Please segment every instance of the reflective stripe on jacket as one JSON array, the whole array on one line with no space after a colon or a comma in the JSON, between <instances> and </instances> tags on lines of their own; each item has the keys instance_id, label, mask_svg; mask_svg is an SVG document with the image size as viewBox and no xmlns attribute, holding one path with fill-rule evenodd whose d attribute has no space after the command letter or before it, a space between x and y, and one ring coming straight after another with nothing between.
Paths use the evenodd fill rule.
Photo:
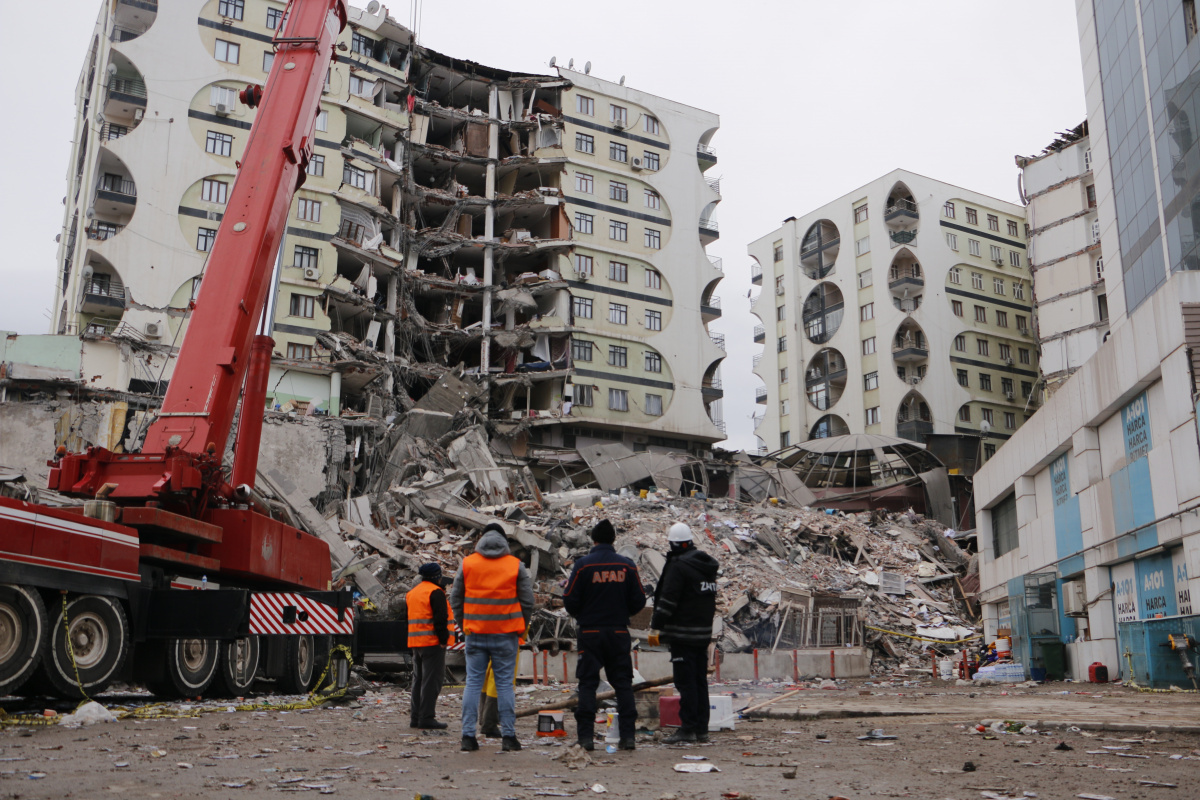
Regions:
<instances>
[{"instance_id":1,"label":"reflective stripe on jacket","mask_svg":"<svg viewBox=\"0 0 1200 800\"><path fill-rule=\"evenodd\" d=\"M438 584L428 581L421 581L418 585L408 592L405 597L408 615L408 629L407 644L408 648L435 646L441 645L435 630L431 601L432 592L442 591ZM453 631L453 612L447 604L447 627ZM450 645L455 644L452 632L445 644Z\"/></svg>"},{"instance_id":2,"label":"reflective stripe on jacket","mask_svg":"<svg viewBox=\"0 0 1200 800\"><path fill-rule=\"evenodd\" d=\"M464 589L462 628L468 633L494 634L501 633L522 633L525 628L524 618L518 596L517 586L520 560L510 554L497 558L489 558L479 553L473 553L462 562Z\"/></svg>"}]
</instances>

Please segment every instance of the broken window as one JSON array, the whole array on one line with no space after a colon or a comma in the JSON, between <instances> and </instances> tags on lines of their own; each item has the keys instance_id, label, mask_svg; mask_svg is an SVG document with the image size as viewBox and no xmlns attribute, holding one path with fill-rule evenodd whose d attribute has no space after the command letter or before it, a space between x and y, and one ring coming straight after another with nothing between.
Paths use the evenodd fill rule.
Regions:
<instances>
[{"instance_id":1,"label":"broken window","mask_svg":"<svg viewBox=\"0 0 1200 800\"><path fill-rule=\"evenodd\" d=\"M644 132L654 135L660 135L660 125L659 120L655 117L650 115L646 115L643 117L644 123Z\"/></svg>"},{"instance_id":2,"label":"broken window","mask_svg":"<svg viewBox=\"0 0 1200 800\"><path fill-rule=\"evenodd\" d=\"M1107 298L1107 294L1101 294L1097 296L1097 308L1098 316L1100 321L1106 321L1109 316Z\"/></svg>"},{"instance_id":3,"label":"broken window","mask_svg":"<svg viewBox=\"0 0 1200 800\"><path fill-rule=\"evenodd\" d=\"M994 231L999 231L999 224L998 215L988 214L987 217L987 221L988 229Z\"/></svg>"},{"instance_id":4,"label":"broken window","mask_svg":"<svg viewBox=\"0 0 1200 800\"><path fill-rule=\"evenodd\" d=\"M313 353L313 346L304 344L290 343L287 345L286 356L289 360L308 360L312 359Z\"/></svg>"},{"instance_id":5,"label":"broken window","mask_svg":"<svg viewBox=\"0 0 1200 800\"><path fill-rule=\"evenodd\" d=\"M325 156L313 154L310 158L306 171L309 175L317 177L323 177L325 164Z\"/></svg>"},{"instance_id":6,"label":"broken window","mask_svg":"<svg viewBox=\"0 0 1200 800\"><path fill-rule=\"evenodd\" d=\"M351 75L349 82L349 90L350 94L370 99L374 94L375 82L356 75Z\"/></svg>"},{"instance_id":7,"label":"broken window","mask_svg":"<svg viewBox=\"0 0 1200 800\"><path fill-rule=\"evenodd\" d=\"M977 351L978 355L989 356L989 341L982 338L977 338Z\"/></svg>"},{"instance_id":8,"label":"broken window","mask_svg":"<svg viewBox=\"0 0 1200 800\"><path fill-rule=\"evenodd\" d=\"M593 318L593 299L585 297L572 297L573 313L576 318L589 319Z\"/></svg>"},{"instance_id":9,"label":"broken window","mask_svg":"<svg viewBox=\"0 0 1200 800\"><path fill-rule=\"evenodd\" d=\"M240 56L240 45L236 43L223 40L217 39L215 43L214 55L217 61L234 64L238 64Z\"/></svg>"},{"instance_id":10,"label":"broken window","mask_svg":"<svg viewBox=\"0 0 1200 800\"><path fill-rule=\"evenodd\" d=\"M358 243L363 241L365 234L365 226L348 218L343 218L338 234L341 238Z\"/></svg>"},{"instance_id":11,"label":"broken window","mask_svg":"<svg viewBox=\"0 0 1200 800\"><path fill-rule=\"evenodd\" d=\"M218 156L229 157L231 153L233 138L231 135L213 131L207 131L205 152Z\"/></svg>"},{"instance_id":12,"label":"broken window","mask_svg":"<svg viewBox=\"0 0 1200 800\"><path fill-rule=\"evenodd\" d=\"M945 202L943 211L945 218L955 219L955 204L952 202Z\"/></svg>"},{"instance_id":13,"label":"broken window","mask_svg":"<svg viewBox=\"0 0 1200 800\"><path fill-rule=\"evenodd\" d=\"M584 234L593 234L593 229L594 215L584 213L577 211L575 215L575 227L577 233Z\"/></svg>"},{"instance_id":14,"label":"broken window","mask_svg":"<svg viewBox=\"0 0 1200 800\"><path fill-rule=\"evenodd\" d=\"M644 355L644 368L646 372L658 373L662 373L662 362L660 354L650 351L646 351Z\"/></svg>"},{"instance_id":15,"label":"broken window","mask_svg":"<svg viewBox=\"0 0 1200 800\"><path fill-rule=\"evenodd\" d=\"M780 447L782 448L790 446L790 431L785 431L780 433Z\"/></svg>"},{"instance_id":16,"label":"broken window","mask_svg":"<svg viewBox=\"0 0 1200 800\"><path fill-rule=\"evenodd\" d=\"M628 265L622 262L610 261L609 268L609 279L614 281L623 282L627 282L628 269Z\"/></svg>"},{"instance_id":17,"label":"broken window","mask_svg":"<svg viewBox=\"0 0 1200 800\"><path fill-rule=\"evenodd\" d=\"M206 252L210 251L215 239L217 231L213 229L202 227L198 229L196 247L198 251Z\"/></svg>"},{"instance_id":18,"label":"broken window","mask_svg":"<svg viewBox=\"0 0 1200 800\"><path fill-rule=\"evenodd\" d=\"M965 352L966 350L966 341L965 336L960 334L954 338L954 348L956 351Z\"/></svg>"},{"instance_id":19,"label":"broken window","mask_svg":"<svg viewBox=\"0 0 1200 800\"><path fill-rule=\"evenodd\" d=\"M628 149L626 145L615 142L610 142L610 160L626 163L628 159Z\"/></svg>"},{"instance_id":20,"label":"broken window","mask_svg":"<svg viewBox=\"0 0 1200 800\"><path fill-rule=\"evenodd\" d=\"M662 396L648 393L645 396L645 414L652 416L661 416L663 412Z\"/></svg>"},{"instance_id":21,"label":"broken window","mask_svg":"<svg viewBox=\"0 0 1200 800\"><path fill-rule=\"evenodd\" d=\"M310 222L320 222L321 210L321 202L316 200L301 198L297 202L297 219Z\"/></svg>"},{"instance_id":22,"label":"broken window","mask_svg":"<svg viewBox=\"0 0 1200 800\"><path fill-rule=\"evenodd\" d=\"M297 293L292 293L290 297L290 306L289 315L296 317L313 318L315 311L315 298L311 296Z\"/></svg>"},{"instance_id":23,"label":"broken window","mask_svg":"<svg viewBox=\"0 0 1200 800\"><path fill-rule=\"evenodd\" d=\"M662 331L662 312L654 310L646 310L645 315L645 326L647 330L658 331Z\"/></svg>"},{"instance_id":24,"label":"broken window","mask_svg":"<svg viewBox=\"0 0 1200 800\"><path fill-rule=\"evenodd\" d=\"M992 391L992 376L987 373L979 373L979 383L981 391Z\"/></svg>"},{"instance_id":25,"label":"broken window","mask_svg":"<svg viewBox=\"0 0 1200 800\"><path fill-rule=\"evenodd\" d=\"M623 242L628 241L628 223L618 221L614 220L610 220L609 229L609 233L610 239Z\"/></svg>"},{"instance_id":26,"label":"broken window","mask_svg":"<svg viewBox=\"0 0 1200 800\"><path fill-rule=\"evenodd\" d=\"M230 18L235 20L242 21L244 13L244 0L220 0L218 7L218 14L223 17Z\"/></svg>"},{"instance_id":27,"label":"broken window","mask_svg":"<svg viewBox=\"0 0 1200 800\"><path fill-rule=\"evenodd\" d=\"M610 181L610 190L609 199L621 202L628 202L628 188L627 183L615 181Z\"/></svg>"},{"instance_id":28,"label":"broken window","mask_svg":"<svg viewBox=\"0 0 1200 800\"><path fill-rule=\"evenodd\" d=\"M274 8L268 8L266 12L266 21L265 25L268 29L277 30L282 20L284 13L284 9Z\"/></svg>"},{"instance_id":29,"label":"broken window","mask_svg":"<svg viewBox=\"0 0 1200 800\"><path fill-rule=\"evenodd\" d=\"M299 268L316 268L318 265L318 250L315 248L296 245L294 251L294 259L293 266Z\"/></svg>"},{"instance_id":30,"label":"broken window","mask_svg":"<svg viewBox=\"0 0 1200 800\"><path fill-rule=\"evenodd\" d=\"M628 121L628 113L626 107L610 104L610 120L616 127L623 128L627 127Z\"/></svg>"},{"instance_id":31,"label":"broken window","mask_svg":"<svg viewBox=\"0 0 1200 800\"><path fill-rule=\"evenodd\" d=\"M966 219L967 223L972 224L978 224L977 214L977 210L973 208L968 207L965 209L966 213Z\"/></svg>"},{"instance_id":32,"label":"broken window","mask_svg":"<svg viewBox=\"0 0 1200 800\"><path fill-rule=\"evenodd\" d=\"M352 52L367 57L371 57L373 52L374 40L358 32L354 32L352 36L351 48Z\"/></svg>"},{"instance_id":33,"label":"broken window","mask_svg":"<svg viewBox=\"0 0 1200 800\"><path fill-rule=\"evenodd\" d=\"M1013 281L1012 286L1012 296L1016 299L1024 299L1024 292L1023 283L1020 281Z\"/></svg>"},{"instance_id":34,"label":"broken window","mask_svg":"<svg viewBox=\"0 0 1200 800\"><path fill-rule=\"evenodd\" d=\"M969 255L978 257L980 254L980 242L975 239L968 239L969 251Z\"/></svg>"},{"instance_id":35,"label":"broken window","mask_svg":"<svg viewBox=\"0 0 1200 800\"><path fill-rule=\"evenodd\" d=\"M627 367L627 354L628 348L624 346L610 345L608 356L608 365L611 366L624 368Z\"/></svg>"},{"instance_id":36,"label":"broken window","mask_svg":"<svg viewBox=\"0 0 1200 800\"><path fill-rule=\"evenodd\" d=\"M1021 254L1016 250L1009 250L1009 262L1011 266L1019 267L1022 265L1021 260Z\"/></svg>"},{"instance_id":37,"label":"broken window","mask_svg":"<svg viewBox=\"0 0 1200 800\"><path fill-rule=\"evenodd\" d=\"M617 411L628 411L628 393L626 390L611 388L609 390L609 409Z\"/></svg>"},{"instance_id":38,"label":"broken window","mask_svg":"<svg viewBox=\"0 0 1200 800\"><path fill-rule=\"evenodd\" d=\"M651 249L661 249L661 232L655 229L646 228L644 235L644 247Z\"/></svg>"},{"instance_id":39,"label":"broken window","mask_svg":"<svg viewBox=\"0 0 1200 800\"><path fill-rule=\"evenodd\" d=\"M645 169L652 171L658 171L660 168L660 157L658 153L650 151L644 151L643 158L643 165Z\"/></svg>"},{"instance_id":40,"label":"broken window","mask_svg":"<svg viewBox=\"0 0 1200 800\"><path fill-rule=\"evenodd\" d=\"M854 222L857 224L868 220L868 205L864 204L854 209Z\"/></svg>"},{"instance_id":41,"label":"broken window","mask_svg":"<svg viewBox=\"0 0 1200 800\"><path fill-rule=\"evenodd\" d=\"M969 372L965 369L958 369L956 375L958 385L965 387L969 387Z\"/></svg>"},{"instance_id":42,"label":"broken window","mask_svg":"<svg viewBox=\"0 0 1200 800\"><path fill-rule=\"evenodd\" d=\"M587 116L594 116L594 100L592 97L581 95L577 95L577 112Z\"/></svg>"},{"instance_id":43,"label":"broken window","mask_svg":"<svg viewBox=\"0 0 1200 800\"><path fill-rule=\"evenodd\" d=\"M656 270L648 268L645 271L645 284L646 288L655 289L662 289L662 275Z\"/></svg>"},{"instance_id":44,"label":"broken window","mask_svg":"<svg viewBox=\"0 0 1200 800\"><path fill-rule=\"evenodd\" d=\"M593 192L594 180L591 174L575 172L575 187L577 192L592 194Z\"/></svg>"},{"instance_id":45,"label":"broken window","mask_svg":"<svg viewBox=\"0 0 1200 800\"><path fill-rule=\"evenodd\" d=\"M612 303L610 301L609 308L608 321L612 324L627 325L628 306L624 304Z\"/></svg>"},{"instance_id":46,"label":"broken window","mask_svg":"<svg viewBox=\"0 0 1200 800\"><path fill-rule=\"evenodd\" d=\"M952 233L946 233L945 236L947 244L950 249L954 251L958 251L957 235Z\"/></svg>"},{"instance_id":47,"label":"broken window","mask_svg":"<svg viewBox=\"0 0 1200 800\"><path fill-rule=\"evenodd\" d=\"M201 197L203 201L223 204L227 203L228 183L210 179L203 179Z\"/></svg>"},{"instance_id":48,"label":"broken window","mask_svg":"<svg viewBox=\"0 0 1200 800\"><path fill-rule=\"evenodd\" d=\"M655 191L648 188L644 190L644 197L645 207L656 210L661 208L661 196Z\"/></svg>"},{"instance_id":49,"label":"broken window","mask_svg":"<svg viewBox=\"0 0 1200 800\"><path fill-rule=\"evenodd\" d=\"M576 254L574 258L575 264L575 269L578 276L590 276L594 274L594 261L593 257L588 255Z\"/></svg>"},{"instance_id":50,"label":"broken window","mask_svg":"<svg viewBox=\"0 0 1200 800\"><path fill-rule=\"evenodd\" d=\"M1008 323L1007 312L998 310L995 312L996 318L996 325L1000 327L1008 327Z\"/></svg>"},{"instance_id":51,"label":"broken window","mask_svg":"<svg viewBox=\"0 0 1200 800\"><path fill-rule=\"evenodd\" d=\"M575 145L577 151L588 154L594 154L594 136L587 134L576 132Z\"/></svg>"},{"instance_id":52,"label":"broken window","mask_svg":"<svg viewBox=\"0 0 1200 800\"><path fill-rule=\"evenodd\" d=\"M593 359L593 342L584 340L573 339L572 342L572 357L573 361L591 362Z\"/></svg>"},{"instance_id":53,"label":"broken window","mask_svg":"<svg viewBox=\"0 0 1200 800\"><path fill-rule=\"evenodd\" d=\"M952 311L955 316L962 317L964 312L963 305L962 301L952 300Z\"/></svg>"}]
</instances>

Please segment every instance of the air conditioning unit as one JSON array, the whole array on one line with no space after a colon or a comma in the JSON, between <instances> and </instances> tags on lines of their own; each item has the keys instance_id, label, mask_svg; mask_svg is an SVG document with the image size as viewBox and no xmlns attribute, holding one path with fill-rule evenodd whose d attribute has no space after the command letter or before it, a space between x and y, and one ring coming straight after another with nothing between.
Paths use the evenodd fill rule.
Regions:
<instances>
[{"instance_id":1,"label":"air conditioning unit","mask_svg":"<svg viewBox=\"0 0 1200 800\"><path fill-rule=\"evenodd\" d=\"M136 108L134 111L134 117L135 121L141 121L144 117L145 110L142 108Z\"/></svg>"},{"instance_id":2,"label":"air conditioning unit","mask_svg":"<svg viewBox=\"0 0 1200 800\"><path fill-rule=\"evenodd\" d=\"M632 170L636 171L640 171L644 169L643 160L641 157L634 157L630 159L630 165Z\"/></svg>"},{"instance_id":3,"label":"air conditioning unit","mask_svg":"<svg viewBox=\"0 0 1200 800\"><path fill-rule=\"evenodd\" d=\"M228 116L232 113L232 109L225 103L217 103L215 106L215 113L220 116Z\"/></svg>"},{"instance_id":4,"label":"air conditioning unit","mask_svg":"<svg viewBox=\"0 0 1200 800\"><path fill-rule=\"evenodd\" d=\"M616 130L620 131L625 130L626 126L625 121L619 120L612 120L612 127Z\"/></svg>"},{"instance_id":5,"label":"air conditioning unit","mask_svg":"<svg viewBox=\"0 0 1200 800\"><path fill-rule=\"evenodd\" d=\"M777 296L783 296L785 293L785 288L781 286L776 288L776 292Z\"/></svg>"},{"instance_id":6,"label":"air conditioning unit","mask_svg":"<svg viewBox=\"0 0 1200 800\"><path fill-rule=\"evenodd\" d=\"M994 260L994 262L997 266L1003 266L1004 262L1002 258L998 258Z\"/></svg>"},{"instance_id":7,"label":"air conditioning unit","mask_svg":"<svg viewBox=\"0 0 1200 800\"><path fill-rule=\"evenodd\" d=\"M921 377L917 376L909 377L909 383L914 386L919 384L921 381Z\"/></svg>"},{"instance_id":8,"label":"air conditioning unit","mask_svg":"<svg viewBox=\"0 0 1200 800\"><path fill-rule=\"evenodd\" d=\"M149 338L161 338L161 332L160 325L155 322L145 323L144 330L145 335Z\"/></svg>"},{"instance_id":9,"label":"air conditioning unit","mask_svg":"<svg viewBox=\"0 0 1200 800\"><path fill-rule=\"evenodd\" d=\"M303 273L304 279L314 281L319 280L320 276L320 271L318 267L312 266L307 266L303 268Z\"/></svg>"},{"instance_id":10,"label":"air conditioning unit","mask_svg":"<svg viewBox=\"0 0 1200 800\"><path fill-rule=\"evenodd\" d=\"M1062 587L1063 613L1068 616L1087 616L1087 606L1085 584L1083 580L1064 581Z\"/></svg>"},{"instance_id":11,"label":"air conditioning unit","mask_svg":"<svg viewBox=\"0 0 1200 800\"><path fill-rule=\"evenodd\" d=\"M1006 366L1010 366L1010 367L1014 365L1013 359L1008 357L1005 361Z\"/></svg>"}]
</instances>

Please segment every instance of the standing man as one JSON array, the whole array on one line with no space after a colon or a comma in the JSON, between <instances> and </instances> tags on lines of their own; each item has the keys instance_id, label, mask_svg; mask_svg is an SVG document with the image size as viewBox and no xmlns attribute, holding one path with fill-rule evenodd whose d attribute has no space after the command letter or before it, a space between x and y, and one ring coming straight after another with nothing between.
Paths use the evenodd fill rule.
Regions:
<instances>
[{"instance_id":1,"label":"standing man","mask_svg":"<svg viewBox=\"0 0 1200 800\"><path fill-rule=\"evenodd\" d=\"M707 678L707 649L712 637L712 624L715 613L718 563L713 557L696 547L692 533L685 523L675 523L670 529L668 539L670 548L654 597L654 610L650 627L661 634L652 634L651 645L659 639L669 645L675 686L680 696L680 726L677 732L663 740L666 744L708 741L709 705Z\"/></svg>"},{"instance_id":2,"label":"standing man","mask_svg":"<svg viewBox=\"0 0 1200 800\"><path fill-rule=\"evenodd\" d=\"M596 693L602 668L616 693L619 729L619 749L635 750L636 705L632 688L633 669L629 629L629 618L644 608L646 602L636 567L630 559L617 554L614 547L615 529L608 520L600 520L590 533L594 545L589 553L575 563L563 596L564 607L578 621L578 657L576 673L579 699L575 714L578 744L586 750L594 750L594 725L596 710Z\"/></svg>"},{"instance_id":3,"label":"standing man","mask_svg":"<svg viewBox=\"0 0 1200 800\"><path fill-rule=\"evenodd\" d=\"M519 636L526 629L533 610L534 598L532 580L525 566L511 554L502 526L498 523L488 523L473 553L463 560L450 592L450 604L466 635L467 681L463 697L461 751L478 751L476 734L479 706L478 701L490 659L497 689L503 751L514 751L522 749L515 730L515 705L514 684Z\"/></svg>"},{"instance_id":4,"label":"standing man","mask_svg":"<svg viewBox=\"0 0 1200 800\"><path fill-rule=\"evenodd\" d=\"M449 725L436 719L436 705L444 680L446 647L450 640L450 628L454 618L449 612L446 595L440 584L442 569L436 562L422 564L418 571L422 581L405 595L408 618L408 644L413 656L410 720L411 728L439 730L446 729Z\"/></svg>"}]
</instances>

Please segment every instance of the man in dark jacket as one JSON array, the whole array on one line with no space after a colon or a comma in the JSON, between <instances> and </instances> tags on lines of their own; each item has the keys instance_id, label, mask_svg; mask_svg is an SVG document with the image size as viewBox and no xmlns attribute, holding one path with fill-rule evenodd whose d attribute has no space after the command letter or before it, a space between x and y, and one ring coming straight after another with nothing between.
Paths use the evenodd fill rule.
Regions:
<instances>
[{"instance_id":1,"label":"man in dark jacket","mask_svg":"<svg viewBox=\"0 0 1200 800\"><path fill-rule=\"evenodd\" d=\"M453 621L441 583L442 569L436 562L420 565L418 572L422 580L405 595L408 618L408 643L413 659L410 719L410 728L442 730L448 727L446 723L437 720L435 716L437 700L443 685L445 669L445 654Z\"/></svg>"},{"instance_id":2,"label":"man in dark jacket","mask_svg":"<svg viewBox=\"0 0 1200 800\"><path fill-rule=\"evenodd\" d=\"M661 634L652 634L651 645L658 640L669 645L675 686L680 696L680 729L662 741L668 744L708 741L709 707L707 678L707 649L712 637L712 624L716 608L717 574L719 564L714 558L696 547L692 533L685 523L675 523L670 529L668 539L670 548L655 594L651 628Z\"/></svg>"},{"instance_id":3,"label":"man in dark jacket","mask_svg":"<svg viewBox=\"0 0 1200 800\"><path fill-rule=\"evenodd\" d=\"M629 559L617 554L614 548L615 530L609 520L601 520L590 532L594 545L589 553L575 563L563 596L564 607L578 622L578 658L576 672L579 699L575 714L578 742L586 750L593 750L596 694L602 668L616 693L619 731L619 749L635 750L636 705L632 689L633 667L631 656L631 641L628 629L630 617L644 608L646 601L635 564Z\"/></svg>"}]
</instances>

